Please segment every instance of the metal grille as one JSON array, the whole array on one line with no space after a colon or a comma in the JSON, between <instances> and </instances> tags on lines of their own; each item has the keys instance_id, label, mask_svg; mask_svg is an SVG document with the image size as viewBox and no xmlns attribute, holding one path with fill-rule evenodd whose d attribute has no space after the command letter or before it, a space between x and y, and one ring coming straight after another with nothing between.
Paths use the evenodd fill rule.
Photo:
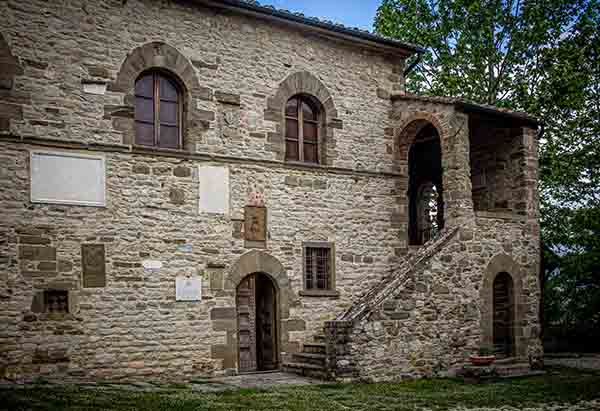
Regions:
<instances>
[{"instance_id":1,"label":"metal grille","mask_svg":"<svg viewBox=\"0 0 600 411\"><path fill-rule=\"evenodd\" d=\"M305 271L306 289L321 289L325 290L330 288L330 248L317 248L307 247L305 254L306 261L305 262Z\"/></svg>"},{"instance_id":2,"label":"metal grille","mask_svg":"<svg viewBox=\"0 0 600 411\"><path fill-rule=\"evenodd\" d=\"M61 314L68 313L68 291L60 290L48 290L44 292L44 300L47 313L59 313Z\"/></svg>"}]
</instances>

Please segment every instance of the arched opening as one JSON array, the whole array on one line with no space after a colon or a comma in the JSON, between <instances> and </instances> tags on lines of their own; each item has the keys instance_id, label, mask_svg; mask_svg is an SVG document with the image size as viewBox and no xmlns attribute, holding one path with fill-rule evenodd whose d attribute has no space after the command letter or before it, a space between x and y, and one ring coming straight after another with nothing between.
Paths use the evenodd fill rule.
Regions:
<instances>
[{"instance_id":1,"label":"arched opening","mask_svg":"<svg viewBox=\"0 0 600 411\"><path fill-rule=\"evenodd\" d=\"M409 205L409 245L422 245L434 238L444 226L444 208L442 179L441 146L438 131L432 124L429 123L420 128L409 151L409 183L408 187Z\"/></svg>"},{"instance_id":2,"label":"arched opening","mask_svg":"<svg viewBox=\"0 0 600 411\"><path fill-rule=\"evenodd\" d=\"M323 118L321 104L315 97L307 94L297 94L288 99L285 108L285 157L286 161L297 161L317 164L320 162L319 147L321 128L320 124Z\"/></svg>"},{"instance_id":3,"label":"arched opening","mask_svg":"<svg viewBox=\"0 0 600 411\"><path fill-rule=\"evenodd\" d=\"M174 149L182 148L183 97L182 88L177 79L169 73L163 70L151 70L142 73L135 81L135 108L134 112L135 128L135 144L140 145Z\"/></svg>"},{"instance_id":4,"label":"arched opening","mask_svg":"<svg viewBox=\"0 0 600 411\"><path fill-rule=\"evenodd\" d=\"M496 355L502 357L511 357L514 353L514 289L512 277L507 272L500 272L495 278L493 284L493 342Z\"/></svg>"},{"instance_id":5,"label":"arched opening","mask_svg":"<svg viewBox=\"0 0 600 411\"><path fill-rule=\"evenodd\" d=\"M260 272L247 275L238 285L236 291L236 303L238 331L238 366L239 372L248 372L272 370L278 368L278 340L277 336L278 330L278 312L277 289L275 283L269 275Z\"/></svg>"}]
</instances>

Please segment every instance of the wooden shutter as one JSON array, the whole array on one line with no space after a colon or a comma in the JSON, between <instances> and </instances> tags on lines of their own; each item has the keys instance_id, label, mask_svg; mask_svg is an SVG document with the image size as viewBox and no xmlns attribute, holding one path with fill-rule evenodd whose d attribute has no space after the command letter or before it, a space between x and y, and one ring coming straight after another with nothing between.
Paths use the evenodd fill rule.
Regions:
<instances>
[{"instance_id":1,"label":"wooden shutter","mask_svg":"<svg viewBox=\"0 0 600 411\"><path fill-rule=\"evenodd\" d=\"M177 149L181 147L181 131L180 127L182 115L181 94L175 82L160 73L148 73L137 79L135 87L135 144Z\"/></svg>"},{"instance_id":2,"label":"wooden shutter","mask_svg":"<svg viewBox=\"0 0 600 411\"><path fill-rule=\"evenodd\" d=\"M249 275L240 283L237 289L236 305L237 309L238 325L239 363L239 372L253 371L257 369L256 346L256 311L255 290L256 286L255 275Z\"/></svg>"},{"instance_id":3,"label":"wooden shutter","mask_svg":"<svg viewBox=\"0 0 600 411\"><path fill-rule=\"evenodd\" d=\"M285 113L286 125L285 135L286 148L286 160L291 161L300 161L310 163L319 163L318 148L319 126L319 113L309 101L306 97L296 96L287 101Z\"/></svg>"},{"instance_id":4,"label":"wooden shutter","mask_svg":"<svg viewBox=\"0 0 600 411\"><path fill-rule=\"evenodd\" d=\"M179 118L180 118L179 107L179 93L175 84L170 80L162 76L158 77L159 102L158 106L159 110L159 147L178 149L180 147Z\"/></svg>"},{"instance_id":5,"label":"wooden shutter","mask_svg":"<svg viewBox=\"0 0 600 411\"><path fill-rule=\"evenodd\" d=\"M151 72L138 79L135 85L135 143L139 145L144 145L153 146L155 143L154 110L155 106L154 93L154 76Z\"/></svg>"}]
</instances>

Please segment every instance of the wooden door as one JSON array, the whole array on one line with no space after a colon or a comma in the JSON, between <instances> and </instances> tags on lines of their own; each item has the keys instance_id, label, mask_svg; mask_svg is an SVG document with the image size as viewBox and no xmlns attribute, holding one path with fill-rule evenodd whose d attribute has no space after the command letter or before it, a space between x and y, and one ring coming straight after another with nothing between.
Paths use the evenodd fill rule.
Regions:
<instances>
[{"instance_id":1,"label":"wooden door","mask_svg":"<svg viewBox=\"0 0 600 411\"><path fill-rule=\"evenodd\" d=\"M236 299L238 326L239 362L239 372L245 372L257 370L256 349L256 309L255 300L256 278L254 274L246 277L238 286Z\"/></svg>"},{"instance_id":2,"label":"wooden door","mask_svg":"<svg viewBox=\"0 0 600 411\"><path fill-rule=\"evenodd\" d=\"M493 286L493 337L496 354L500 356L512 356L513 338L512 332L513 326L513 309L512 286L512 280L509 274L503 272L497 275L494 281Z\"/></svg>"},{"instance_id":3,"label":"wooden door","mask_svg":"<svg viewBox=\"0 0 600 411\"><path fill-rule=\"evenodd\" d=\"M276 369L278 364L277 351L277 334L276 311L276 295L274 286L271 280L265 275L260 274L257 278L256 285L257 295L256 299L257 309L256 319L257 329L257 363L259 370L269 370Z\"/></svg>"}]
</instances>

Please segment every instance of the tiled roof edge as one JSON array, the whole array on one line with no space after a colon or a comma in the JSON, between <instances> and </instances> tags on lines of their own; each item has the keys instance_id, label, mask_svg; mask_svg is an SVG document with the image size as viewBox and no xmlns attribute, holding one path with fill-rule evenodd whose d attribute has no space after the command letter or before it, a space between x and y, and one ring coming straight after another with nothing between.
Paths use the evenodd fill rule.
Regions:
<instances>
[{"instance_id":1,"label":"tiled roof edge","mask_svg":"<svg viewBox=\"0 0 600 411\"><path fill-rule=\"evenodd\" d=\"M464 99L449 97L427 96L406 93L404 94L395 94L391 96L391 100L417 100L427 102L453 105L462 111L469 113L474 113L487 114L513 118L520 120L526 123L537 125L542 125L542 121L524 112L510 110L490 105L486 105L472 102Z\"/></svg>"},{"instance_id":2,"label":"tiled roof edge","mask_svg":"<svg viewBox=\"0 0 600 411\"><path fill-rule=\"evenodd\" d=\"M425 49L419 46L369 32L369 31L357 28L353 28L337 23L330 21L322 20L318 18L306 16L304 14L276 8L272 6L261 5L258 1L252 0L215 0L218 2L230 7L237 8L283 19L310 26L315 27L361 39L384 45L401 49L415 53L424 53Z\"/></svg>"}]
</instances>

